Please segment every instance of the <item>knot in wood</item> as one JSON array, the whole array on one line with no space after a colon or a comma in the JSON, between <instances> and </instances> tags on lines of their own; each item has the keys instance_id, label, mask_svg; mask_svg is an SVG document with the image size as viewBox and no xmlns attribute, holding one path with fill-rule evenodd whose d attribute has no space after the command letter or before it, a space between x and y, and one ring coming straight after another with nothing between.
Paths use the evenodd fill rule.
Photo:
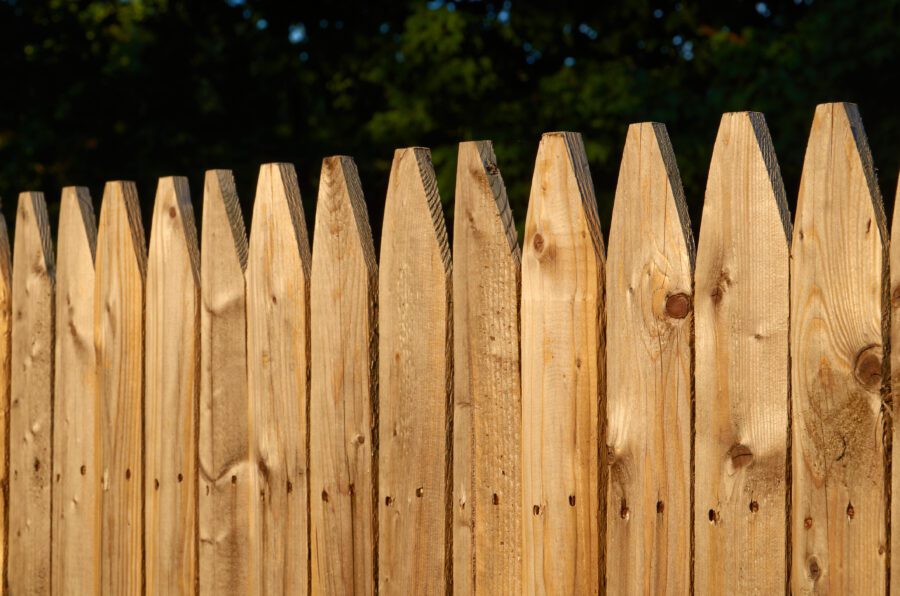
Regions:
<instances>
[{"instance_id":1,"label":"knot in wood","mask_svg":"<svg viewBox=\"0 0 900 596\"><path fill-rule=\"evenodd\" d=\"M533 239L533 247L538 253L542 252L545 245L545 241L543 237L540 233L536 233Z\"/></svg>"},{"instance_id":2,"label":"knot in wood","mask_svg":"<svg viewBox=\"0 0 900 596\"><path fill-rule=\"evenodd\" d=\"M892 307L896 308L900 307L900 285L899 285L893 289L891 297Z\"/></svg>"},{"instance_id":3,"label":"knot in wood","mask_svg":"<svg viewBox=\"0 0 900 596\"><path fill-rule=\"evenodd\" d=\"M815 581L820 577L821 573L821 569L818 562L817 558L815 556L811 556L808 561L807 569L809 577L814 581Z\"/></svg>"},{"instance_id":4,"label":"knot in wood","mask_svg":"<svg viewBox=\"0 0 900 596\"><path fill-rule=\"evenodd\" d=\"M753 453L748 446L741 444L735 444L728 450L728 456L730 457L733 468L738 469L746 466L750 464L753 458Z\"/></svg>"},{"instance_id":5,"label":"knot in wood","mask_svg":"<svg viewBox=\"0 0 900 596\"><path fill-rule=\"evenodd\" d=\"M881 386L882 376L882 354L880 346L872 345L861 350L857 356L854 371L854 375L857 381L864 387L869 390L876 390Z\"/></svg>"},{"instance_id":6,"label":"knot in wood","mask_svg":"<svg viewBox=\"0 0 900 596\"><path fill-rule=\"evenodd\" d=\"M684 293L677 293L670 295L666 298L665 311L668 316L675 319L682 319L686 317L690 311L691 303L689 296Z\"/></svg>"}]
</instances>

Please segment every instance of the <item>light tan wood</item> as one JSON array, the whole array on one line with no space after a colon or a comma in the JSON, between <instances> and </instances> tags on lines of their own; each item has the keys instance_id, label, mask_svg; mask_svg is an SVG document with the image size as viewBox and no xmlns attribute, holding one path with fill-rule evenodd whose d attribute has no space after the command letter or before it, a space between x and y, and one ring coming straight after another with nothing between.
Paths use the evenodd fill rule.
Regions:
<instances>
[{"instance_id":1,"label":"light tan wood","mask_svg":"<svg viewBox=\"0 0 900 596\"><path fill-rule=\"evenodd\" d=\"M454 222L453 273L454 364L453 457L454 474L452 503L454 515L453 548L453 591L458 594L518 594L522 592L521 393L519 371L519 297L521 256L507 195L490 141L460 143L457 170Z\"/></svg>"},{"instance_id":2,"label":"light tan wood","mask_svg":"<svg viewBox=\"0 0 900 596\"><path fill-rule=\"evenodd\" d=\"M674 154L664 125L656 123L640 123L628 128L614 203L606 264L607 451L609 472L606 515L607 589L611 594L685 594L690 592L691 515L692 281L694 244L684 196Z\"/></svg>"},{"instance_id":3,"label":"light tan wood","mask_svg":"<svg viewBox=\"0 0 900 596\"><path fill-rule=\"evenodd\" d=\"M260 170L251 229L247 270L247 336L248 374L251 426L251 452L257 471L253 476L253 512L251 516L251 565L253 579L260 594L284 593L297 594L307 593L309 586L308 517L308 446L309 346L309 294L310 250L297 179L293 166L288 164L265 164Z\"/></svg>"},{"instance_id":4,"label":"light tan wood","mask_svg":"<svg viewBox=\"0 0 900 596\"><path fill-rule=\"evenodd\" d=\"M605 565L601 549L605 512L598 494L605 493L606 459L600 414L605 412L605 358L603 328L605 251L598 221L594 191L580 134L563 132L544 134L538 151L526 221L522 262L521 352L523 443L523 587L528 594L599 594Z\"/></svg>"},{"instance_id":5,"label":"light tan wood","mask_svg":"<svg viewBox=\"0 0 900 596\"><path fill-rule=\"evenodd\" d=\"M451 459L451 425L450 412L452 385L451 256L441 204L429 150L421 147L395 150L386 199L380 257L379 296L379 417L378 581L381 594L438 594L448 592L451 580Z\"/></svg>"},{"instance_id":6,"label":"light tan wood","mask_svg":"<svg viewBox=\"0 0 900 596\"><path fill-rule=\"evenodd\" d=\"M8 232L5 218L0 212L0 595L6 594L7 578L7 562L8 540L7 524L8 512L7 492L9 483L9 457L8 450L9 430L11 342L12 272L12 266Z\"/></svg>"},{"instance_id":7,"label":"light tan wood","mask_svg":"<svg viewBox=\"0 0 900 596\"><path fill-rule=\"evenodd\" d=\"M792 553L791 586L794 593L884 593L887 576L886 496L883 427L885 420L881 392L887 377L882 355L888 329L882 327L883 309L887 307L888 272L885 217L868 145L857 109L853 104L824 104L817 107L804 163L792 244L791 299L792 421Z\"/></svg>"},{"instance_id":8,"label":"light tan wood","mask_svg":"<svg viewBox=\"0 0 900 596\"><path fill-rule=\"evenodd\" d=\"M193 212L187 178L167 177L159 180L153 215L147 271L145 356L146 384L145 409L145 478L144 489L146 594L194 594L197 583L197 484L197 441L200 351L200 319L199 250Z\"/></svg>"},{"instance_id":9,"label":"light tan wood","mask_svg":"<svg viewBox=\"0 0 900 596\"><path fill-rule=\"evenodd\" d=\"M206 595L254 593L249 571L249 531L251 482L254 471L249 452L249 433L246 338L246 302L244 274L247 258L247 239L232 175L228 170L211 170L205 174L201 256L201 365L198 462L199 556L199 592Z\"/></svg>"},{"instance_id":10,"label":"light tan wood","mask_svg":"<svg viewBox=\"0 0 900 596\"><path fill-rule=\"evenodd\" d=\"M11 351L11 387L9 449L9 512L8 590L12 594L49 594L51 589L51 512L53 365L53 320L55 273L51 235L44 196L37 192L26 192L19 195L13 256Z\"/></svg>"},{"instance_id":11,"label":"light tan wood","mask_svg":"<svg viewBox=\"0 0 900 596\"><path fill-rule=\"evenodd\" d=\"M890 357L892 397L892 448L890 520L891 556L889 563L890 575L890 591L893 596L900 596L900 444L900 399L897 395L900 391L900 240L890 243L889 261L891 274L891 348ZM900 190L900 180L899 180L895 199L891 232L892 238L900 239Z\"/></svg>"},{"instance_id":12,"label":"light tan wood","mask_svg":"<svg viewBox=\"0 0 900 596\"><path fill-rule=\"evenodd\" d=\"M98 227L94 311L94 337L96 345L97 377L100 411L102 502L101 507L101 589L104 594L137 594L143 589L143 438L144 354L144 296L146 273L146 251L136 186L131 182L114 181L106 184Z\"/></svg>"},{"instance_id":13,"label":"light tan wood","mask_svg":"<svg viewBox=\"0 0 900 596\"><path fill-rule=\"evenodd\" d=\"M374 503L377 496L374 473L377 469L373 437L377 391L377 268L368 215L356 166L350 157L329 157L323 161L316 214L311 280L311 321L310 482L311 525L310 532L312 592L318 594L374 594L374 566L376 521Z\"/></svg>"},{"instance_id":14,"label":"light tan wood","mask_svg":"<svg viewBox=\"0 0 900 596\"><path fill-rule=\"evenodd\" d=\"M100 594L100 531L101 527L100 506L101 493L99 415L94 327L95 258L97 230L89 189L69 186L62 191L57 241L58 248L56 318L54 421L54 472L52 534L52 584L54 593L77 595Z\"/></svg>"},{"instance_id":15,"label":"light tan wood","mask_svg":"<svg viewBox=\"0 0 900 596\"><path fill-rule=\"evenodd\" d=\"M790 216L774 148L762 113L725 113L718 132L708 178L695 275L695 504L694 517L695 539L694 586L696 594L773 594L787 591L787 463L789 387L789 258Z\"/></svg>"}]
</instances>

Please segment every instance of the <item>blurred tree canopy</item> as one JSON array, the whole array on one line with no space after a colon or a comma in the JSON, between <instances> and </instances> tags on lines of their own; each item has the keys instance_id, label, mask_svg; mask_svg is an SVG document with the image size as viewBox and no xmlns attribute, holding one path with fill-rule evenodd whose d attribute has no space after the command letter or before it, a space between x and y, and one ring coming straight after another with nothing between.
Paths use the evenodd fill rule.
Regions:
<instances>
[{"instance_id":1,"label":"blurred tree canopy","mask_svg":"<svg viewBox=\"0 0 900 596\"><path fill-rule=\"evenodd\" d=\"M397 146L430 146L447 217L451 217L458 141L492 138L519 228L524 221L535 154L542 131L575 130L584 134L604 229L608 226L620 155L629 122L652 120L665 122L673 141L696 231L718 119L725 111L756 110L766 114L783 172L789 201L794 199L815 104L842 99L860 104L887 203L892 203L900 158L900 111L895 90L900 88L900 0L816 0L758 1L631 0L622 2L493 0L365 2L279 2L272 0L119 0L0 0L0 194L8 224L13 225L17 192L28 189L45 190L53 219L62 185L88 185L98 206L105 179L137 180L147 227L158 176L188 175L198 211L204 169L233 168L248 223L259 163L284 160L296 164L310 225L322 156L341 153L356 157L377 239L392 153Z\"/></svg>"}]
</instances>

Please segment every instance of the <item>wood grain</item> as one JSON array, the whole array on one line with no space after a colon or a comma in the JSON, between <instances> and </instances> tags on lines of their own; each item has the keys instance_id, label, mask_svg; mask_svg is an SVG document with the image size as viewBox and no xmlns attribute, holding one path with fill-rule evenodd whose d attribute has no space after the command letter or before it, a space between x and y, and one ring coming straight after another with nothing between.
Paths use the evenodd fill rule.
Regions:
<instances>
[{"instance_id":1,"label":"wood grain","mask_svg":"<svg viewBox=\"0 0 900 596\"><path fill-rule=\"evenodd\" d=\"M789 386L789 262L790 216L774 148L762 113L742 112L722 116L708 177L695 276L695 392L696 396L695 483L695 594L771 594L787 591L787 465Z\"/></svg>"},{"instance_id":2,"label":"wood grain","mask_svg":"<svg viewBox=\"0 0 900 596\"><path fill-rule=\"evenodd\" d=\"M251 229L247 270L247 332L248 378L251 426L251 452L257 471L253 476L253 511L251 517L251 560L253 579L261 594L279 593L304 594L309 590L308 508L308 470L309 324L309 295L310 249L294 166L287 164L265 164L260 170Z\"/></svg>"},{"instance_id":3,"label":"wood grain","mask_svg":"<svg viewBox=\"0 0 900 596\"><path fill-rule=\"evenodd\" d=\"M824 104L817 107L803 168L792 245L791 292L792 430L792 588L795 593L884 593L887 578L886 491L883 432L885 421L881 392L887 376L882 356L888 330L882 327L883 309L887 308L888 266L886 222L869 149L857 108L851 104Z\"/></svg>"},{"instance_id":4,"label":"wood grain","mask_svg":"<svg viewBox=\"0 0 900 596\"><path fill-rule=\"evenodd\" d=\"M453 552L454 591L459 594L521 594L522 519L521 454L521 391L519 373L519 296L521 257L507 195L490 141L460 143L457 169L453 250L454 390L453 505L454 517Z\"/></svg>"},{"instance_id":5,"label":"wood grain","mask_svg":"<svg viewBox=\"0 0 900 596\"><path fill-rule=\"evenodd\" d=\"M890 293L891 309L891 344L890 361L892 396L892 444L890 532L891 556L889 563L890 575L890 593L894 596L900 595L900 444L900 398L897 394L900 390L900 241L890 243L889 260L891 283ZM892 238L900 238L900 208L900 179L898 185L891 227Z\"/></svg>"},{"instance_id":6,"label":"wood grain","mask_svg":"<svg viewBox=\"0 0 900 596\"><path fill-rule=\"evenodd\" d=\"M379 287L379 498L378 579L381 594L448 594L452 588L451 553L450 475L452 370L451 256L441 204L429 150L422 148L408 148L395 151L387 193L381 247Z\"/></svg>"},{"instance_id":7,"label":"wood grain","mask_svg":"<svg viewBox=\"0 0 900 596\"><path fill-rule=\"evenodd\" d=\"M545 133L538 151L525 227L522 264L521 321L523 452L523 581L527 594L599 594L605 567L600 546L605 515L599 495L605 492L605 453L600 412L605 412L605 353L603 344L604 274L605 253L598 220L594 193L581 136L576 133Z\"/></svg>"},{"instance_id":8,"label":"wood grain","mask_svg":"<svg viewBox=\"0 0 900 596\"><path fill-rule=\"evenodd\" d=\"M311 584L313 593L334 594L374 594L375 572L374 568L377 488L375 481L377 466L374 438L377 391L377 268L368 215L356 166L350 157L329 157L323 161L316 214L311 276L311 383L310 422Z\"/></svg>"},{"instance_id":9,"label":"wood grain","mask_svg":"<svg viewBox=\"0 0 900 596\"><path fill-rule=\"evenodd\" d=\"M153 215L147 268L145 361L146 375L145 418L145 460L146 476L144 487L146 594L194 594L197 586L197 442L200 348L200 308L199 249L187 178L167 177L159 180Z\"/></svg>"},{"instance_id":10,"label":"wood grain","mask_svg":"<svg viewBox=\"0 0 900 596\"><path fill-rule=\"evenodd\" d=\"M629 126L620 169L609 237L606 276L607 399L609 476L606 514L607 588L610 593L681 594L690 592L691 511L692 281L694 246L683 190L669 138L663 124L643 123Z\"/></svg>"},{"instance_id":11,"label":"wood grain","mask_svg":"<svg viewBox=\"0 0 900 596\"><path fill-rule=\"evenodd\" d=\"M88 188L68 187L62 191L57 242L59 256L57 267L54 420L54 474L52 532L52 584L54 593L78 595L99 594L101 573L100 505L101 493L99 415L94 327L95 258L97 234L96 222Z\"/></svg>"},{"instance_id":12,"label":"wood grain","mask_svg":"<svg viewBox=\"0 0 900 596\"><path fill-rule=\"evenodd\" d=\"M199 555L199 590L201 594L216 595L225 593L252 594L255 588L250 582L249 544L250 492L254 470L249 451L249 433L246 334L246 297L244 273L247 259L247 238L232 175L227 169L206 171L204 189L201 258L201 349L198 465Z\"/></svg>"},{"instance_id":13,"label":"wood grain","mask_svg":"<svg viewBox=\"0 0 900 596\"><path fill-rule=\"evenodd\" d=\"M117 181L106 184L98 227L94 319L100 416L102 488L101 520L101 592L109 594L136 594L143 589L143 433L144 357L144 296L146 273L146 250L135 183Z\"/></svg>"},{"instance_id":14,"label":"wood grain","mask_svg":"<svg viewBox=\"0 0 900 596\"><path fill-rule=\"evenodd\" d=\"M10 594L49 594L51 589L51 512L53 371L55 270L51 236L44 195L37 192L20 193L17 212L12 275L11 382L9 446L10 483L9 488L9 566L8 587Z\"/></svg>"},{"instance_id":15,"label":"wood grain","mask_svg":"<svg viewBox=\"0 0 900 596\"><path fill-rule=\"evenodd\" d=\"M7 577L8 529L7 523L8 515L9 457L8 447L9 441L9 420L11 367L12 266L8 232L5 217L0 213L0 594L6 593Z\"/></svg>"}]
</instances>

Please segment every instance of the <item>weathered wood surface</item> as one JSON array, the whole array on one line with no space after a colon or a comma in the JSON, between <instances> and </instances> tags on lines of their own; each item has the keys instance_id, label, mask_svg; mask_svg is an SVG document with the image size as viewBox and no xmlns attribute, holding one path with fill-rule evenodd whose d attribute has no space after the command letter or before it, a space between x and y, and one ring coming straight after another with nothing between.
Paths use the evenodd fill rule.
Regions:
<instances>
[{"instance_id":1,"label":"weathered wood surface","mask_svg":"<svg viewBox=\"0 0 900 596\"><path fill-rule=\"evenodd\" d=\"M783 183L769 133L762 113L728 113L722 117L709 172L695 272L695 393L696 397L695 470L695 593L700 594L775 594L787 590L787 465L789 386L789 244L791 225Z\"/></svg>"},{"instance_id":2,"label":"weathered wood surface","mask_svg":"<svg viewBox=\"0 0 900 596\"><path fill-rule=\"evenodd\" d=\"M387 193L381 247L379 283L379 421L378 578L381 594L439 594L449 590L451 557L450 412L452 385L451 256L441 204L429 150L421 148L408 148L395 151Z\"/></svg>"},{"instance_id":3,"label":"weathered wood surface","mask_svg":"<svg viewBox=\"0 0 900 596\"><path fill-rule=\"evenodd\" d=\"M286 164L265 164L260 170L251 229L247 270L247 332L248 378L251 419L251 453L257 472L253 476L253 511L251 517L251 567L256 588L261 594L280 593L299 594L308 592L309 585L308 518L308 465L309 329L309 296L310 250L297 180L293 166Z\"/></svg>"},{"instance_id":4,"label":"weathered wood surface","mask_svg":"<svg viewBox=\"0 0 900 596\"><path fill-rule=\"evenodd\" d=\"M187 178L167 177L159 180L153 215L147 269L145 358L146 376L145 417L145 461L146 475L144 489L146 594L194 594L197 583L197 486L197 441L200 351L200 308L199 249Z\"/></svg>"},{"instance_id":5,"label":"weathered wood surface","mask_svg":"<svg viewBox=\"0 0 900 596\"><path fill-rule=\"evenodd\" d=\"M605 253L597 215L595 198L581 136L574 133L548 133L543 136L538 152L525 228L522 265L521 318L524 525L523 578L525 592L540 594L595 594L599 592L605 567L600 546L605 516L599 494L605 490L606 452L600 417L605 410L605 370L603 329Z\"/></svg>"},{"instance_id":6,"label":"weathered wood surface","mask_svg":"<svg viewBox=\"0 0 900 596\"><path fill-rule=\"evenodd\" d=\"M460 143L457 171L454 224L453 271L454 370L453 451L454 474L452 507L454 512L453 553L454 592L460 594L517 594L522 592L521 395L519 371L519 295L521 256L507 195L490 141Z\"/></svg>"},{"instance_id":7,"label":"weathered wood surface","mask_svg":"<svg viewBox=\"0 0 900 596\"><path fill-rule=\"evenodd\" d=\"M57 240L58 255L57 272L54 420L54 472L52 534L52 584L54 593L78 595L100 594L100 505L101 493L99 415L94 327L95 256L97 231L91 198L87 189L82 187L67 187L62 192Z\"/></svg>"},{"instance_id":8,"label":"weathered wood surface","mask_svg":"<svg viewBox=\"0 0 900 596\"><path fill-rule=\"evenodd\" d=\"M199 555L199 590L201 594L216 595L226 593L251 594L249 552L250 491L254 468L250 459L249 434L246 335L246 296L244 275L247 259L247 238L233 179L230 170L211 170L205 175L201 252L201 347L198 463Z\"/></svg>"},{"instance_id":9,"label":"weathered wood surface","mask_svg":"<svg viewBox=\"0 0 900 596\"><path fill-rule=\"evenodd\" d=\"M10 362L11 342L12 270L11 254L6 219L0 213L0 594L5 593L7 582L7 564L8 538L7 525L8 507L7 494L9 483L9 464L8 443L9 439L10 377L11 373Z\"/></svg>"},{"instance_id":10,"label":"weathered wood surface","mask_svg":"<svg viewBox=\"0 0 900 596\"><path fill-rule=\"evenodd\" d=\"M377 267L368 215L356 167L350 157L329 157L323 161L316 214L311 277L311 320L316 322L312 328L310 421L311 585L313 593L334 594L373 594L377 494L374 474L377 468L373 431L377 396Z\"/></svg>"},{"instance_id":11,"label":"weathered wood surface","mask_svg":"<svg viewBox=\"0 0 900 596\"><path fill-rule=\"evenodd\" d=\"M106 594L137 594L143 589L143 450L144 340L144 296L146 273L146 249L135 183L118 181L106 183L98 228L94 312L94 337L96 345L97 376L100 410L102 500L101 507L101 591Z\"/></svg>"},{"instance_id":12,"label":"weathered wood surface","mask_svg":"<svg viewBox=\"0 0 900 596\"><path fill-rule=\"evenodd\" d=\"M25 192L19 196L13 254L11 352L11 390L9 440L9 530L8 589L11 594L49 594L51 589L51 522L52 428L55 270L51 234L43 193Z\"/></svg>"},{"instance_id":13,"label":"weathered wood surface","mask_svg":"<svg viewBox=\"0 0 900 596\"><path fill-rule=\"evenodd\" d=\"M694 244L680 177L665 126L653 122L629 126L620 169L610 230L606 265L607 448L609 472L606 515L607 589L612 594L684 594L690 592L691 509L692 283Z\"/></svg>"},{"instance_id":14,"label":"weathered wood surface","mask_svg":"<svg viewBox=\"0 0 900 596\"><path fill-rule=\"evenodd\" d=\"M886 479L883 427L886 423L882 393L886 364L882 357L888 329L882 327L883 309L887 307L888 270L886 222L871 156L858 111L853 104L823 104L816 109L802 174L792 245L791 296L792 428L792 551L791 588L796 593L884 593L887 576Z\"/></svg>"}]
</instances>

